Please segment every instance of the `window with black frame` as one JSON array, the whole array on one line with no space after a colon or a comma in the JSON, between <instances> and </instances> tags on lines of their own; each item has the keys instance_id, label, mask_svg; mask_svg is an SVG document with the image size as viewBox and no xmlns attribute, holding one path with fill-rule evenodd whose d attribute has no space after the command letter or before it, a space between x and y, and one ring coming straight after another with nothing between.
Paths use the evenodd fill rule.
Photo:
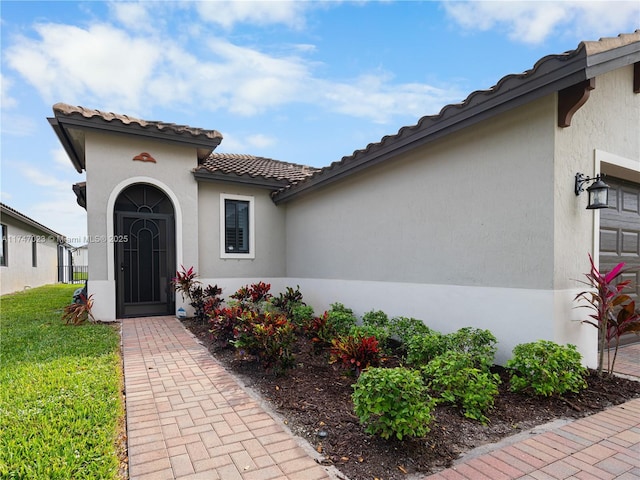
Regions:
<instances>
[{"instance_id":1,"label":"window with black frame","mask_svg":"<svg viewBox=\"0 0 640 480\"><path fill-rule=\"evenodd\" d=\"M225 199L225 253L236 254L250 253L249 244L249 237L250 233L249 228L250 201L230 199Z\"/></svg>"},{"instance_id":2,"label":"window with black frame","mask_svg":"<svg viewBox=\"0 0 640 480\"><path fill-rule=\"evenodd\" d=\"M0 246L1 249L0 254L0 266L7 266L7 227L5 224L1 224L1 234L2 236Z\"/></svg>"}]
</instances>

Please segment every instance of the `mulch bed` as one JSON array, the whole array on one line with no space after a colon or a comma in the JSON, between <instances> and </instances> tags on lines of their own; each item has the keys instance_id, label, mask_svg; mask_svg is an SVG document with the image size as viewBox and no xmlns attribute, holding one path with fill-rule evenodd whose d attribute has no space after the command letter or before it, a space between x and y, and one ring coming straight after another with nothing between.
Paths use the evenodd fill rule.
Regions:
<instances>
[{"instance_id":1,"label":"mulch bed","mask_svg":"<svg viewBox=\"0 0 640 480\"><path fill-rule=\"evenodd\" d=\"M365 433L353 411L351 396L355 378L336 365L329 365L327 356L314 354L309 344L301 340L296 347L296 367L283 376L277 376L265 371L255 362L238 358L232 349L222 348L210 338L208 327L187 318L183 323L227 369L237 375L249 387L258 392L284 419L294 433L306 439L323 457L322 463L333 465L351 480L387 480L402 479L411 474L430 474L451 466L453 461L474 448L558 419L583 417L640 396L640 383L622 378L600 378L592 371L587 379L588 388L578 394L569 394L561 398L534 397L510 392L508 388L508 376L504 368L495 366L494 371L502 377L502 383L487 425L465 418L456 407L443 405L437 406L430 432L425 439L383 440ZM388 364L393 367L398 360L390 359ZM319 431L326 432L326 437L320 439Z\"/></svg>"}]
</instances>

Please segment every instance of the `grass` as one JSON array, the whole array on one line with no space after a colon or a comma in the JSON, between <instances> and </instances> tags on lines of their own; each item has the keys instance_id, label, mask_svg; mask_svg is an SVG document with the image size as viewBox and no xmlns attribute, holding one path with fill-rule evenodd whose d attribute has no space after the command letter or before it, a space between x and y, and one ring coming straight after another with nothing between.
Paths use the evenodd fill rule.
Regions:
<instances>
[{"instance_id":1,"label":"grass","mask_svg":"<svg viewBox=\"0 0 640 480\"><path fill-rule=\"evenodd\" d=\"M51 285L1 297L0 346L0 462L0 479L119 479L119 427L124 421L124 408L120 393L122 380L118 333L114 326L99 324L87 324L80 326L67 326L60 319L64 306L70 303L76 285Z\"/></svg>"}]
</instances>

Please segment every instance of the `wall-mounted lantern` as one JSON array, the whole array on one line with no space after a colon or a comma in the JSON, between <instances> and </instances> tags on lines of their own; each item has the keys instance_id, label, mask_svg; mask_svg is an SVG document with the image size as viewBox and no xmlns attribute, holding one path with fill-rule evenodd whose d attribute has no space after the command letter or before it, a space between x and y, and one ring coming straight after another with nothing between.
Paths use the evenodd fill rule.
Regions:
<instances>
[{"instance_id":1,"label":"wall-mounted lantern","mask_svg":"<svg viewBox=\"0 0 640 480\"><path fill-rule=\"evenodd\" d=\"M594 182L587 188L588 196L588 202L587 209L595 209L608 208L608 194L609 186L602 179L605 175L600 173L593 178L586 177L583 173L576 173L574 190L577 197L584 190L583 185L587 182Z\"/></svg>"}]
</instances>

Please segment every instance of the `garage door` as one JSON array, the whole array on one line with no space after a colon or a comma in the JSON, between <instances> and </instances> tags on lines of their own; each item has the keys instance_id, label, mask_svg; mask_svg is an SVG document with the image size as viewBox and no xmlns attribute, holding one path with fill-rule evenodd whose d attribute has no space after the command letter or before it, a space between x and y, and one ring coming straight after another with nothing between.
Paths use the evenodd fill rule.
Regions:
<instances>
[{"instance_id":1,"label":"garage door","mask_svg":"<svg viewBox=\"0 0 640 480\"><path fill-rule=\"evenodd\" d=\"M605 181L611 187L609 193L609 208L600 210L600 271L608 271L621 262L626 262L626 268L631 268L635 271L624 274L623 278L632 280L633 289L628 291L636 301L636 305L640 307L640 184L606 176ZM629 337L625 340L633 339ZM636 336L632 335L636 340Z\"/></svg>"}]
</instances>

